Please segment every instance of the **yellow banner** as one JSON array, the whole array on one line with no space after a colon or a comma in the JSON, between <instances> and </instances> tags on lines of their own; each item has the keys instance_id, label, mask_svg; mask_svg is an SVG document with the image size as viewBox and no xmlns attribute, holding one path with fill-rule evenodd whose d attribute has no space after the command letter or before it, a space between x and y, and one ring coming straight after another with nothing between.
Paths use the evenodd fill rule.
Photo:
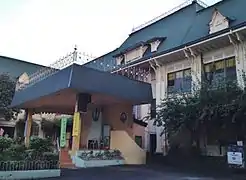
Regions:
<instances>
[{"instance_id":1,"label":"yellow banner","mask_svg":"<svg viewBox=\"0 0 246 180\"><path fill-rule=\"evenodd\" d=\"M74 114L73 121L73 131L72 136L79 136L80 134L80 113L79 112L75 112Z\"/></svg>"}]
</instances>

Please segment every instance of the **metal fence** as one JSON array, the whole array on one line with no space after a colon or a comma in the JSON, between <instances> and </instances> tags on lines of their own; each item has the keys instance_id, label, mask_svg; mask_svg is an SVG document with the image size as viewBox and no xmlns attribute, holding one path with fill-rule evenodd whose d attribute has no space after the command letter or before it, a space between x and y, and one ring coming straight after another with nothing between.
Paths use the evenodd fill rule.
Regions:
<instances>
[{"instance_id":1,"label":"metal fence","mask_svg":"<svg viewBox=\"0 0 246 180\"><path fill-rule=\"evenodd\" d=\"M24 171L33 170L58 169L60 168L60 165L59 160L36 160L34 161L0 161L0 171Z\"/></svg>"}]
</instances>

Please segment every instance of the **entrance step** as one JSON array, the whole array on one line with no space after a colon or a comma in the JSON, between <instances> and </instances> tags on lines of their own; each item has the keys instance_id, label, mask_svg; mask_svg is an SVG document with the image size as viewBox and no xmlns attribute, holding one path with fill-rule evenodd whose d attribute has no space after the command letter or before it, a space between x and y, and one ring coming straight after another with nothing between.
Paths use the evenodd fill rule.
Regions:
<instances>
[{"instance_id":1,"label":"entrance step","mask_svg":"<svg viewBox=\"0 0 246 180\"><path fill-rule=\"evenodd\" d=\"M69 151L66 149L61 149L60 154L60 167L63 168L74 169L76 168L72 161L71 157L70 159Z\"/></svg>"}]
</instances>

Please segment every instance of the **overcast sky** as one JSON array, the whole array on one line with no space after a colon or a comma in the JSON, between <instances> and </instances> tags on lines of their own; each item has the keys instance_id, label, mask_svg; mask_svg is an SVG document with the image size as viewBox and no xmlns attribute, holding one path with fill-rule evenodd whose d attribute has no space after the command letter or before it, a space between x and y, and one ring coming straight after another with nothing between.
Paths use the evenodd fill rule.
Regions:
<instances>
[{"instance_id":1,"label":"overcast sky","mask_svg":"<svg viewBox=\"0 0 246 180\"><path fill-rule=\"evenodd\" d=\"M78 50L95 56L99 56L118 47L127 37L133 28L171 9L186 1L184 0L152 0L148 1L136 0L123 0L121 1L113 0L35 0L0 0L0 55L12 57L39 64L48 65L65 55L73 50L75 43L78 47ZM220 0L203 0L206 4L211 5Z\"/></svg>"}]
</instances>

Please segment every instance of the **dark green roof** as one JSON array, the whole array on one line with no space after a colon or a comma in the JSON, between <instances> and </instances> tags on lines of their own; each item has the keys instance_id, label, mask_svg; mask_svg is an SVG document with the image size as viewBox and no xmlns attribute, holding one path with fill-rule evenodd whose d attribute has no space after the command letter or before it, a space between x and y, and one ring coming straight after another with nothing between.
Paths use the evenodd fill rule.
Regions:
<instances>
[{"instance_id":1,"label":"dark green roof","mask_svg":"<svg viewBox=\"0 0 246 180\"><path fill-rule=\"evenodd\" d=\"M246 0L223 0L207 8L203 8L198 4L195 1L191 4L168 16L129 35L129 37L125 40L121 46L114 51L109 53L86 64L86 66L92 67L101 70L112 70L115 65L115 59L111 56L113 56L136 44L140 42L144 42L155 37L164 37L166 38L162 44L159 47L157 52L149 54L136 62L138 62L145 59L181 48L206 38L217 35L216 33L209 35L209 22L211 21L213 13L215 8L225 16L232 20L230 23L230 28L236 27L246 22L246 12L245 14ZM223 32L223 31L217 33L219 34Z\"/></svg>"},{"instance_id":2,"label":"dark green roof","mask_svg":"<svg viewBox=\"0 0 246 180\"><path fill-rule=\"evenodd\" d=\"M44 66L33 63L28 62L21 60L8 57L2 56L0 56L0 74L5 73L11 74L9 75L17 78L25 72L29 75L35 72L41 68L46 66Z\"/></svg>"}]
</instances>

